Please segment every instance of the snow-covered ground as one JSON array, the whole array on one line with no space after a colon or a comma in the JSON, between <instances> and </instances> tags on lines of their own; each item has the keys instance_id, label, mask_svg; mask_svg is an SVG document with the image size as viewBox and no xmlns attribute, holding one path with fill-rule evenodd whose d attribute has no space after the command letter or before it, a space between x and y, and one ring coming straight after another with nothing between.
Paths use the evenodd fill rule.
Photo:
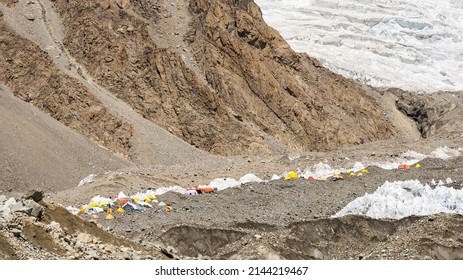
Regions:
<instances>
[{"instance_id":1,"label":"snow-covered ground","mask_svg":"<svg viewBox=\"0 0 463 280\"><path fill-rule=\"evenodd\" d=\"M430 92L442 90L450 91L463 90L463 0L458 0L255 0L263 12L265 21L280 32L293 48L299 52L305 52L318 59L331 70L345 76L376 87L396 87L411 91Z\"/></svg>"}]
</instances>

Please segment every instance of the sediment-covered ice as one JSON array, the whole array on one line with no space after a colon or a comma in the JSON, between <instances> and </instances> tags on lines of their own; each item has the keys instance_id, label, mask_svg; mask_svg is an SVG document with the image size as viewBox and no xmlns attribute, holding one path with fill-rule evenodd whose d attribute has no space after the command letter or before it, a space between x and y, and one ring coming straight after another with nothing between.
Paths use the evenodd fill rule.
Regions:
<instances>
[{"instance_id":1,"label":"sediment-covered ice","mask_svg":"<svg viewBox=\"0 0 463 280\"><path fill-rule=\"evenodd\" d=\"M461 148L455 149L445 146L443 147L439 147L432 151L431 153L427 154L420 153L412 150L409 150L388 161L380 161L365 159L361 162L356 162L352 165L333 167L326 163L322 162L306 168L297 172L301 177L307 178L311 176L315 178L321 178L330 176L339 171L343 172L350 171L357 172L370 166L376 166L388 170L397 169L400 164L405 164L412 166L418 162L426 158L434 158L446 160L455 157L460 156L462 150ZM275 174L272 180L284 177L285 173L281 176Z\"/></svg>"},{"instance_id":2,"label":"sediment-covered ice","mask_svg":"<svg viewBox=\"0 0 463 280\"><path fill-rule=\"evenodd\" d=\"M443 185L439 185L433 189L428 185L424 185L416 180L406 181L386 182L372 194L367 194L354 200L333 216L340 217L347 215L362 215L377 219L382 219L386 218L393 219L399 219L413 215L418 216L423 216L441 213L450 213L463 215L463 190L459 190Z\"/></svg>"},{"instance_id":3,"label":"sediment-covered ice","mask_svg":"<svg viewBox=\"0 0 463 280\"><path fill-rule=\"evenodd\" d=\"M299 52L305 52L318 59L328 68L335 72L345 76L376 87L396 87L411 91L430 92L442 90L452 91L463 90L463 34L463 1L458 0L286 0L255 0L261 8L266 22L279 31L294 49Z\"/></svg>"}]
</instances>

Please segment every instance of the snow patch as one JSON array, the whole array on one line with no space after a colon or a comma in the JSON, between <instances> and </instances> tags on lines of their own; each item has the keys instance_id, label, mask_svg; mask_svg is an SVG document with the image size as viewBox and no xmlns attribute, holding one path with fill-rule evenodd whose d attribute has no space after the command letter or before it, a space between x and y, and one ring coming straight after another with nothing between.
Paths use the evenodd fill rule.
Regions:
<instances>
[{"instance_id":1,"label":"snow patch","mask_svg":"<svg viewBox=\"0 0 463 280\"><path fill-rule=\"evenodd\" d=\"M88 184L92 182L93 182L93 181L96 176L95 174L90 174L79 182L78 187L82 186L86 184Z\"/></svg>"},{"instance_id":2,"label":"snow patch","mask_svg":"<svg viewBox=\"0 0 463 280\"><path fill-rule=\"evenodd\" d=\"M421 160L427 157L426 156L426 155L417 152L412 150L408 150L408 151L401 154L401 157L405 158L409 158L417 160Z\"/></svg>"}]
</instances>

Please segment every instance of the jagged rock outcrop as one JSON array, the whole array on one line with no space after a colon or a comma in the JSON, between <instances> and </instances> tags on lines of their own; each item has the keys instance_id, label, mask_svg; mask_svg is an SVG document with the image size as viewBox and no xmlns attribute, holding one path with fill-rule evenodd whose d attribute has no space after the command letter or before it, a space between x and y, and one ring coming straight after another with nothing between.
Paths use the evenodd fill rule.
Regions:
<instances>
[{"instance_id":1,"label":"jagged rock outcrop","mask_svg":"<svg viewBox=\"0 0 463 280\"><path fill-rule=\"evenodd\" d=\"M80 83L59 70L45 52L29 41L19 36L7 26L0 16L0 83L10 88L14 95L27 102L32 104L62 123L86 136L95 142L119 154L128 155L129 141L133 131L131 125L123 120L108 113L104 106Z\"/></svg>"},{"instance_id":2,"label":"jagged rock outcrop","mask_svg":"<svg viewBox=\"0 0 463 280\"><path fill-rule=\"evenodd\" d=\"M460 138L462 137L463 120L461 118L463 110L461 103L463 96L461 92L449 93L443 92L435 95L412 93L397 89L390 89L387 91L394 94L397 98L396 105L399 110L414 121L420 133L423 138L440 137L451 139Z\"/></svg>"},{"instance_id":3,"label":"jagged rock outcrop","mask_svg":"<svg viewBox=\"0 0 463 280\"><path fill-rule=\"evenodd\" d=\"M382 117L379 107L357 84L334 74L320 67L317 62L307 56L294 53L278 33L263 22L259 8L252 1L198 0L165 3L161 1L73 1L55 0L54 7L61 17L65 28L64 45L72 56L85 67L94 80L125 101L146 118L165 128L189 143L207 151L223 155L242 154L262 154L271 153L285 146L300 150L324 150L340 146L357 144L387 138L393 136L393 129ZM188 29L177 28L186 22Z\"/></svg>"}]
</instances>

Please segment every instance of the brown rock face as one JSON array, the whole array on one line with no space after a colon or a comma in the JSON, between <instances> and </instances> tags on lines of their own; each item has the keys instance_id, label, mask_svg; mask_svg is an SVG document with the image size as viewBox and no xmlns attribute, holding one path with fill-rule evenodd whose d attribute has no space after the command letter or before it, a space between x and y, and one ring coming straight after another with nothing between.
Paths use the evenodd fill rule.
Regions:
<instances>
[{"instance_id":1,"label":"brown rock face","mask_svg":"<svg viewBox=\"0 0 463 280\"><path fill-rule=\"evenodd\" d=\"M195 21L196 31L189 36L198 61L200 61L208 79L223 101L246 121L255 124L259 128L287 145L297 149L308 150L322 150L347 145L358 144L392 136L392 129L381 117L379 108L370 97L366 95L360 86L320 67L317 61L305 55L294 53L278 33L263 22L260 10L253 1L236 1L192 0L189 5L196 16Z\"/></svg>"},{"instance_id":2,"label":"brown rock face","mask_svg":"<svg viewBox=\"0 0 463 280\"><path fill-rule=\"evenodd\" d=\"M101 103L87 91L85 87L76 80L66 75L54 66L48 55L37 46L16 34L0 19L0 82L10 88L14 95L34 105L57 120L91 139L95 142L119 154L128 155L129 145L129 140L132 134L132 128L130 124L108 113Z\"/></svg>"},{"instance_id":3,"label":"brown rock face","mask_svg":"<svg viewBox=\"0 0 463 280\"><path fill-rule=\"evenodd\" d=\"M307 56L294 53L278 33L263 22L259 8L252 1L208 0L174 1L170 4L163 1L73 1L55 0L54 7L61 17L65 30L64 45L72 56L83 65L95 81L129 104L140 114L191 144L210 152L226 155L239 154L268 154L286 147L302 150L325 150L340 146L357 144L391 137L393 133L391 126L383 119L378 105L356 84L321 68L317 62Z\"/></svg>"}]
</instances>

